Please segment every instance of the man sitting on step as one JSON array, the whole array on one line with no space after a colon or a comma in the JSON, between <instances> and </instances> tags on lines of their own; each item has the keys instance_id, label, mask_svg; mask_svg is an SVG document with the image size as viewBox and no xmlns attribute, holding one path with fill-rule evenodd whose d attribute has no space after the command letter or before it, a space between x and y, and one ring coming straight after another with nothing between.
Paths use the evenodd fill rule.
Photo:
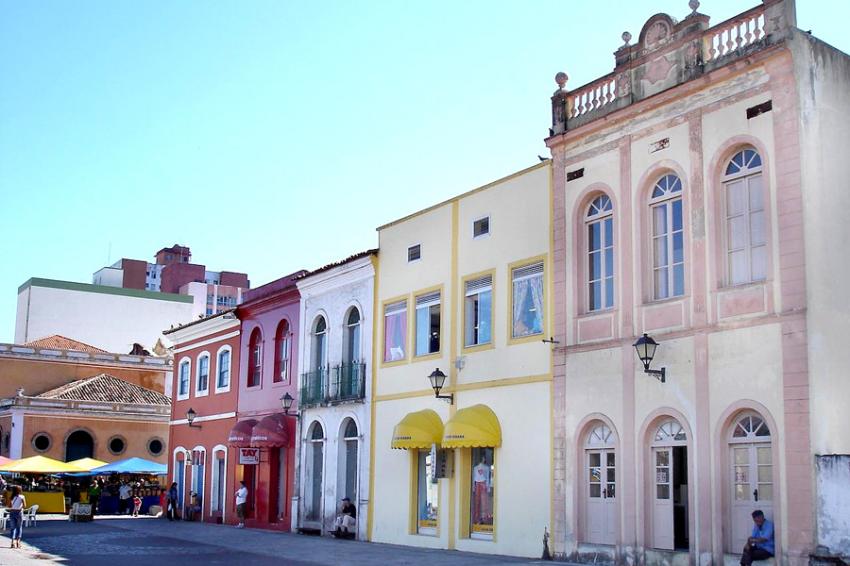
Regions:
<instances>
[{"instance_id":1,"label":"man sitting on step","mask_svg":"<svg viewBox=\"0 0 850 566\"><path fill-rule=\"evenodd\" d=\"M754 524L752 532L744 548L740 564L743 566L750 566L753 561L761 560L765 560L774 556L775 551L774 540L774 528L773 523L767 520L761 510L757 510L752 513Z\"/></svg>"},{"instance_id":2,"label":"man sitting on step","mask_svg":"<svg viewBox=\"0 0 850 566\"><path fill-rule=\"evenodd\" d=\"M356 508L347 496L342 499L341 514L337 516L335 523L335 530L334 535L338 537L353 538L355 533L356 521Z\"/></svg>"}]
</instances>

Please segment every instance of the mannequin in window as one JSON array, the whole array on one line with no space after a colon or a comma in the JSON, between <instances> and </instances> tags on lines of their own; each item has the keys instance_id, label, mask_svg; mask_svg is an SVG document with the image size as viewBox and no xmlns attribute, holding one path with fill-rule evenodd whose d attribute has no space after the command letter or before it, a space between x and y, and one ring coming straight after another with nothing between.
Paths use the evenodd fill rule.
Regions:
<instances>
[{"instance_id":1,"label":"mannequin in window","mask_svg":"<svg viewBox=\"0 0 850 566\"><path fill-rule=\"evenodd\" d=\"M473 468L472 519L473 523L480 524L489 524L491 519L490 502L490 498L492 493L491 474L492 467L487 463L486 456L482 456L479 463Z\"/></svg>"}]
</instances>

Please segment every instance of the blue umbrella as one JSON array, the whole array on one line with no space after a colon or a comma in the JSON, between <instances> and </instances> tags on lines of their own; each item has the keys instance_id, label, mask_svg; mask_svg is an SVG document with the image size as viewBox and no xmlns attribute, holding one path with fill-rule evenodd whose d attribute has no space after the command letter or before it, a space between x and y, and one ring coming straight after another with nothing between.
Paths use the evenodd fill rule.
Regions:
<instances>
[{"instance_id":1,"label":"blue umbrella","mask_svg":"<svg viewBox=\"0 0 850 566\"><path fill-rule=\"evenodd\" d=\"M136 457L132 457L126 459L114 462L91 470L91 475L107 475L113 473L164 475L167 473L167 465Z\"/></svg>"}]
</instances>

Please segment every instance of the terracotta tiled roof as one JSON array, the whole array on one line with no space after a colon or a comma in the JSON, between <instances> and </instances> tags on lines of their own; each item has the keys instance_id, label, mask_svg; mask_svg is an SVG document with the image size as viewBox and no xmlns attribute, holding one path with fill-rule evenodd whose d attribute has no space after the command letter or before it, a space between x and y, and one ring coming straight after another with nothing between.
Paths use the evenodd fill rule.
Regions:
<instances>
[{"instance_id":1,"label":"terracotta tiled roof","mask_svg":"<svg viewBox=\"0 0 850 566\"><path fill-rule=\"evenodd\" d=\"M378 253L378 249L370 249L352 255L344 259L330 263L316 269L304 273L296 278L296 279L300 280L345 264L352 261Z\"/></svg>"},{"instance_id":2,"label":"terracotta tiled roof","mask_svg":"<svg viewBox=\"0 0 850 566\"><path fill-rule=\"evenodd\" d=\"M161 393L128 382L108 374L100 374L95 376L78 380L40 394L36 397L58 399L101 402L113 402L158 405L170 405L170 399Z\"/></svg>"},{"instance_id":3,"label":"terracotta tiled roof","mask_svg":"<svg viewBox=\"0 0 850 566\"><path fill-rule=\"evenodd\" d=\"M25 346L43 348L80 351L94 354L103 353L109 353L106 351L98 348L60 335L53 335L26 343Z\"/></svg>"},{"instance_id":4,"label":"terracotta tiled roof","mask_svg":"<svg viewBox=\"0 0 850 566\"><path fill-rule=\"evenodd\" d=\"M212 315L205 316L196 320L187 323L179 324L167 330L162 331L164 335L168 335L174 332L220 317L236 312L236 308L229 308L231 309L224 310Z\"/></svg>"}]
</instances>

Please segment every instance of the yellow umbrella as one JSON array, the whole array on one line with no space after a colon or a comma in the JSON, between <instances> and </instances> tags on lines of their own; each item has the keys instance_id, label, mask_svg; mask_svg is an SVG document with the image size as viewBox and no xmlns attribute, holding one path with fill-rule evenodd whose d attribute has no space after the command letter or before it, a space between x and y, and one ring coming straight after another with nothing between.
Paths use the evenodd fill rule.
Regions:
<instances>
[{"instance_id":1,"label":"yellow umbrella","mask_svg":"<svg viewBox=\"0 0 850 566\"><path fill-rule=\"evenodd\" d=\"M0 472L36 473L49 474L88 471L81 467L42 456L32 456L34 457L25 458L0 466Z\"/></svg>"},{"instance_id":2,"label":"yellow umbrella","mask_svg":"<svg viewBox=\"0 0 850 566\"><path fill-rule=\"evenodd\" d=\"M106 462L91 458L83 458L69 462L68 463L69 465L73 465L78 467L85 471L89 471L93 469L108 464Z\"/></svg>"}]
</instances>

